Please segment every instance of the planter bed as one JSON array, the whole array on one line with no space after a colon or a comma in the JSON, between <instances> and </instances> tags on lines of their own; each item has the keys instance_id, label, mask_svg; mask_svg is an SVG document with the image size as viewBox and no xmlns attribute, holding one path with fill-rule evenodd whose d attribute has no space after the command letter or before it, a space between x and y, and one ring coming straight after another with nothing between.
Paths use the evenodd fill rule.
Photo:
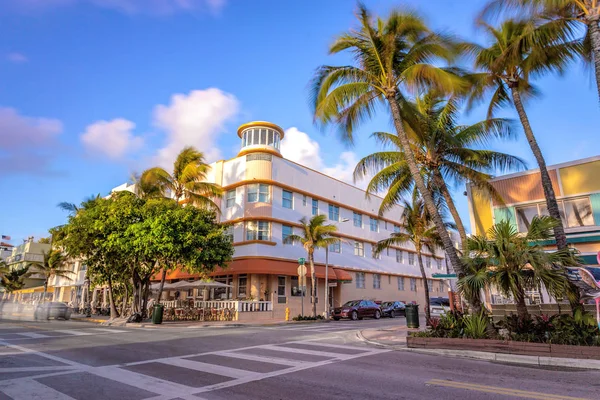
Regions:
<instances>
[{"instance_id":1,"label":"planter bed","mask_svg":"<svg viewBox=\"0 0 600 400\"><path fill-rule=\"evenodd\" d=\"M413 337L408 336L407 339L407 347L412 348L441 349L481 351L497 353L566 358L591 359L600 360L600 346L587 346L561 345L500 340L482 339L435 338Z\"/></svg>"}]
</instances>

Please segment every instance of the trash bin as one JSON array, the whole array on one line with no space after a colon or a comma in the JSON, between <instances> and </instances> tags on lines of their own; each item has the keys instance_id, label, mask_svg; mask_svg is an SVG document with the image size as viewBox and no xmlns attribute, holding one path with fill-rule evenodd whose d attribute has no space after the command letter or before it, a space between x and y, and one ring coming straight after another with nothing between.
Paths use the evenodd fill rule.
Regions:
<instances>
[{"instance_id":1,"label":"trash bin","mask_svg":"<svg viewBox=\"0 0 600 400\"><path fill-rule=\"evenodd\" d=\"M406 304L405 312L406 314L406 319L407 327L410 328L419 328L419 317L418 304Z\"/></svg>"},{"instance_id":2,"label":"trash bin","mask_svg":"<svg viewBox=\"0 0 600 400\"><path fill-rule=\"evenodd\" d=\"M152 321L153 324L162 324L163 318L164 306L161 304L155 304L153 308Z\"/></svg>"}]
</instances>

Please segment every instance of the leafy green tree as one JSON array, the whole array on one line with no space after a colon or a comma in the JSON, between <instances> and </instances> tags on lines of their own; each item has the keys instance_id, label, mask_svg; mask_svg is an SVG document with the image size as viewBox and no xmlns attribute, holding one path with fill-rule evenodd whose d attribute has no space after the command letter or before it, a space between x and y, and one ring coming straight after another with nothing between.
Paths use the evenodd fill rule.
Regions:
<instances>
[{"instance_id":1,"label":"leafy green tree","mask_svg":"<svg viewBox=\"0 0 600 400\"><path fill-rule=\"evenodd\" d=\"M537 288L543 285L553 297L562 297L567 293L568 281L565 274L560 267L574 266L578 264L574 251L569 248L562 249L552 252L547 252L539 242L550 239L552 235L552 230L558 222L550 216L536 217L532 221L525 236L519 234L515 226L508 221L500 221L490 228L486 235L477 235L468 239L468 248L470 252L470 259L469 264L474 266L474 270L478 270L480 274L484 274L486 269L489 274L489 282L496 286L503 294L512 296L516 303L517 313L520 318L529 318L525 300L525 288ZM464 278L460 285L465 285ZM481 275L478 280L483 282Z\"/></svg>"},{"instance_id":2,"label":"leafy green tree","mask_svg":"<svg viewBox=\"0 0 600 400\"><path fill-rule=\"evenodd\" d=\"M330 245L339 242L338 238L332 236L338 229L336 225L326 224L326 215L315 215L309 220L304 217L300 219L301 228L302 232L301 235L293 234L286 237L283 243L300 243L307 252L310 267L311 281L311 290L312 312L314 318L317 314L316 307L317 290L316 283L316 276L314 262L314 253L316 249L325 248Z\"/></svg>"},{"instance_id":3,"label":"leafy green tree","mask_svg":"<svg viewBox=\"0 0 600 400\"><path fill-rule=\"evenodd\" d=\"M435 226L422 198L419 195L418 191L414 190L411 201L402 200L402 206L404 209L400 225L400 232L395 232L391 234L389 238L379 241L376 246L376 253L380 253L385 249L395 246L401 246L411 242L415 249L420 270L423 284L425 300L425 312L427 321L431 319L430 310L430 297L428 283L428 278L424 266L422 256L424 250L434 255L437 249L443 248L443 244ZM454 228L453 224L445 222L445 229Z\"/></svg>"},{"instance_id":4,"label":"leafy green tree","mask_svg":"<svg viewBox=\"0 0 600 400\"><path fill-rule=\"evenodd\" d=\"M425 181L434 195L439 192L455 222L464 248L467 238L466 231L447 184L457 185L469 182L479 188L498 197L496 192L489 182L490 174L499 169L506 170L524 167L525 162L515 156L490 150L476 148L496 138L510 138L514 136L510 121L502 118L494 118L469 125L458 125L460 103L458 99L452 97L448 99L437 91L430 91L411 104L406 104L401 108L406 129L411 140L411 148ZM367 175L373 175L367 187L367 193L386 192L379 210L380 215L402 201L402 197L414 189L414 180L407 163L403 148L397 135L384 132L377 132L372 135L379 143L385 146L385 150L368 155L359 161L354 172L355 179L360 179Z\"/></svg>"},{"instance_id":5,"label":"leafy green tree","mask_svg":"<svg viewBox=\"0 0 600 400\"><path fill-rule=\"evenodd\" d=\"M521 21L507 20L498 29L488 25L483 25L484 32L490 41L488 48L472 44L472 49L475 56L475 67L480 71L472 75L475 84L471 100L477 101L492 93L488 111L489 119L498 108L510 105L514 106L519 116L526 137L540 170L541 182L545 196L549 215L560 222L554 226L554 234L558 249L566 249L567 241L551 179L541 150L538 144L522 101L538 92L531 82L534 78L553 71L562 72L581 50L581 43L576 41L568 42L564 40L566 27L556 21L542 22L538 20L529 20Z\"/></svg>"},{"instance_id":6,"label":"leafy green tree","mask_svg":"<svg viewBox=\"0 0 600 400\"><path fill-rule=\"evenodd\" d=\"M439 62L451 60L459 47L448 37L432 32L420 17L410 13L392 10L387 19L374 19L363 5L359 4L358 16L359 27L337 37L328 51L332 54L347 51L351 53L354 65L338 66L323 66L318 69L312 82L314 114L316 120L324 124L333 124L339 127L342 140L352 144L354 130L362 122L371 118L379 107L389 110L411 174L436 227L451 263L457 273L462 275L462 266L456 250L444 226L444 222L437 209L433 196L420 172L419 166L411 148L410 140L404 126L400 100L405 98L407 92L430 87L449 93L465 89L464 80L451 69L436 66Z\"/></svg>"},{"instance_id":7,"label":"leafy green tree","mask_svg":"<svg viewBox=\"0 0 600 400\"><path fill-rule=\"evenodd\" d=\"M59 278L64 278L70 281L73 272L66 268L65 267L66 258L62 251L56 249L52 249L47 252L42 251L43 257L43 261L39 262L34 262L28 263L27 268L32 270L31 272L42 275L44 278L44 284L43 301L46 301L46 296L49 280L54 277Z\"/></svg>"},{"instance_id":8,"label":"leafy green tree","mask_svg":"<svg viewBox=\"0 0 600 400\"><path fill-rule=\"evenodd\" d=\"M584 31L582 52L584 61L593 62L598 93L600 99L600 0L492 0L483 13L484 17L493 14L504 14L508 12L515 12L519 15L534 19L540 17L557 21L570 28L564 32L569 35L564 40L570 40L573 32Z\"/></svg>"},{"instance_id":9,"label":"leafy green tree","mask_svg":"<svg viewBox=\"0 0 600 400\"><path fill-rule=\"evenodd\" d=\"M156 197L157 192L161 192L162 196L175 199L178 202L185 200L194 205L218 210L219 209L212 199L221 196L223 192L220 186L209 182L205 182L210 166L204 162L204 154L191 147L185 147L179 154L174 163L173 172L170 174L164 169L160 167L151 168L143 172L140 179L140 185L138 191L147 197Z\"/></svg>"}]
</instances>

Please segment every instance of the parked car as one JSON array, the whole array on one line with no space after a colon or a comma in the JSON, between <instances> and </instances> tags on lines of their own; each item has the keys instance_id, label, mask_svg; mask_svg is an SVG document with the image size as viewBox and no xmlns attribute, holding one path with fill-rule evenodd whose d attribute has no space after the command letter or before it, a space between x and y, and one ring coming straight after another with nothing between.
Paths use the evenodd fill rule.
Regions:
<instances>
[{"instance_id":1,"label":"parked car","mask_svg":"<svg viewBox=\"0 0 600 400\"><path fill-rule=\"evenodd\" d=\"M401 315L405 315L405 310L406 304L400 301L385 301L387 302L382 302L381 306L382 316L387 317L393 318Z\"/></svg>"},{"instance_id":2,"label":"parked car","mask_svg":"<svg viewBox=\"0 0 600 400\"><path fill-rule=\"evenodd\" d=\"M439 316L443 314L450 309L450 303L448 298L445 298L440 297L436 298L430 298L430 312L431 316Z\"/></svg>"},{"instance_id":3,"label":"parked car","mask_svg":"<svg viewBox=\"0 0 600 400\"><path fill-rule=\"evenodd\" d=\"M70 319L71 314L71 310L69 306L65 303L61 302L47 302L38 305L35 309L34 314L34 319L47 319L54 318L56 319L61 318L66 320Z\"/></svg>"},{"instance_id":4,"label":"parked car","mask_svg":"<svg viewBox=\"0 0 600 400\"><path fill-rule=\"evenodd\" d=\"M343 305L334 309L332 315L334 320L339 320L342 318L348 318L352 320L361 319L365 317L372 317L378 320L381 316L381 309L374 301L368 300L353 300L347 302Z\"/></svg>"}]
</instances>

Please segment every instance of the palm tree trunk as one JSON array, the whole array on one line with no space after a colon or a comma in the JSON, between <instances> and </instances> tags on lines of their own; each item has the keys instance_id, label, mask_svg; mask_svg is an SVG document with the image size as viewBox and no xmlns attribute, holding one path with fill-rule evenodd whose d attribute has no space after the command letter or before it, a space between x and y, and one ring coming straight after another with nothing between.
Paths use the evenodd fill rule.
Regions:
<instances>
[{"instance_id":1,"label":"palm tree trunk","mask_svg":"<svg viewBox=\"0 0 600 400\"><path fill-rule=\"evenodd\" d=\"M417 257L423 283L425 299L425 307L424 305L426 320L426 324L428 325L431 318L430 309L430 297L427 276L424 267L421 253L420 249L417 249Z\"/></svg>"},{"instance_id":2,"label":"palm tree trunk","mask_svg":"<svg viewBox=\"0 0 600 400\"><path fill-rule=\"evenodd\" d=\"M309 258L311 278L311 295L312 311L313 317L316 317L317 313L316 300L317 295L316 280L316 276L314 264L314 252L309 252Z\"/></svg>"},{"instance_id":3,"label":"palm tree trunk","mask_svg":"<svg viewBox=\"0 0 600 400\"><path fill-rule=\"evenodd\" d=\"M461 278L464 274L464 269L457 252L453 245L442 219L436 207L431 193L426 186L423 178L421 175L411 148L408 137L403 127L400 109L396 101L396 91L394 91L386 97L390 106L395 127L403 149L407 164L409 167L411 174L429 212L444 246L445 251L455 272Z\"/></svg>"},{"instance_id":4,"label":"palm tree trunk","mask_svg":"<svg viewBox=\"0 0 600 400\"><path fill-rule=\"evenodd\" d=\"M600 20L600 15L590 15L588 18L588 26L590 37L592 56L594 62L595 74L598 91L598 95L600 100L600 28L599 24Z\"/></svg>"},{"instance_id":5,"label":"palm tree trunk","mask_svg":"<svg viewBox=\"0 0 600 400\"><path fill-rule=\"evenodd\" d=\"M461 239L462 251L463 255L466 255L467 237L465 228L461 218L455 205L453 199L441 174L439 171L434 171L434 179L445 200L449 210L456 224L457 230Z\"/></svg>"},{"instance_id":6,"label":"palm tree trunk","mask_svg":"<svg viewBox=\"0 0 600 400\"><path fill-rule=\"evenodd\" d=\"M112 280L109 276L108 281L108 295L109 299L110 317L112 319L117 318L119 315L115 306L113 294Z\"/></svg>"},{"instance_id":7,"label":"palm tree trunk","mask_svg":"<svg viewBox=\"0 0 600 400\"><path fill-rule=\"evenodd\" d=\"M513 294L515 301L517 312L518 317L521 319L528 319L529 315L525 301L524 291L521 285L517 283L515 292Z\"/></svg>"},{"instance_id":8,"label":"palm tree trunk","mask_svg":"<svg viewBox=\"0 0 600 400\"><path fill-rule=\"evenodd\" d=\"M44 280L44 288L42 300L41 302L44 303L46 302L46 298L48 283L49 278L46 278L45 282Z\"/></svg>"},{"instance_id":9,"label":"palm tree trunk","mask_svg":"<svg viewBox=\"0 0 600 400\"><path fill-rule=\"evenodd\" d=\"M538 164L540 170L541 182L545 195L548 212L551 217L556 219L560 223L554 229L554 234L556 241L557 248L560 250L567 248L567 241L554 190L550 176L548 172L544 158L532 130L519 93L516 85L512 85L511 90L514 104L518 114L531 149Z\"/></svg>"}]
</instances>

